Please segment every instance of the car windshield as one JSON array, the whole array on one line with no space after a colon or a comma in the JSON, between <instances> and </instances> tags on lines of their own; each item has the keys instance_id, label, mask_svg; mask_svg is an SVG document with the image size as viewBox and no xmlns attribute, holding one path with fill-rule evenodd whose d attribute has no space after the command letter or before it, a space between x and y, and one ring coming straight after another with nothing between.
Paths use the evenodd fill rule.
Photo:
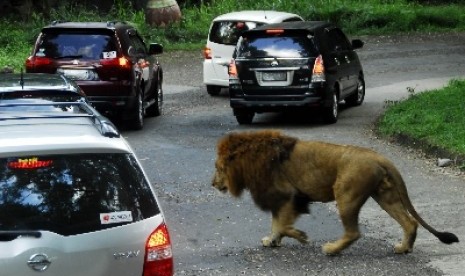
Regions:
<instances>
[{"instance_id":1,"label":"car windshield","mask_svg":"<svg viewBox=\"0 0 465 276\"><path fill-rule=\"evenodd\" d=\"M260 37L250 36L251 37L242 38L236 53L236 57L241 58L265 58L269 57L292 58L301 58L312 57L316 55L316 52L312 40L304 36L270 36Z\"/></svg>"},{"instance_id":2,"label":"car windshield","mask_svg":"<svg viewBox=\"0 0 465 276\"><path fill-rule=\"evenodd\" d=\"M241 21L219 21L213 23L210 34L210 41L220 44L231 45L236 45L237 42L242 33L243 32L257 27L264 24L262 23L251 22Z\"/></svg>"},{"instance_id":3,"label":"car windshield","mask_svg":"<svg viewBox=\"0 0 465 276\"><path fill-rule=\"evenodd\" d=\"M116 55L116 47L110 35L103 33L97 33L93 34L89 31L88 33L76 33L72 32L68 33L64 32L49 32L43 34L37 51L35 54L38 57L48 57L56 59L101 59L110 56Z\"/></svg>"},{"instance_id":4,"label":"car windshield","mask_svg":"<svg viewBox=\"0 0 465 276\"><path fill-rule=\"evenodd\" d=\"M63 235L72 235L95 231L130 223L158 214L160 211L149 185L133 155L127 154L79 154L44 156L14 157L0 159L0 231L22 231L47 230Z\"/></svg>"}]
</instances>

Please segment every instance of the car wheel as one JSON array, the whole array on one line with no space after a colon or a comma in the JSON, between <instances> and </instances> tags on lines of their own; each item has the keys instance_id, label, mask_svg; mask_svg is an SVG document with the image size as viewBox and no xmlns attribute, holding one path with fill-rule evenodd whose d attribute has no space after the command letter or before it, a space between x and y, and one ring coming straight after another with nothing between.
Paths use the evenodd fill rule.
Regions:
<instances>
[{"instance_id":1,"label":"car wheel","mask_svg":"<svg viewBox=\"0 0 465 276\"><path fill-rule=\"evenodd\" d=\"M154 116L159 116L162 114L163 110L163 95L162 82L160 78L157 84L155 103L146 109L146 112L147 116L153 117Z\"/></svg>"},{"instance_id":2,"label":"car wheel","mask_svg":"<svg viewBox=\"0 0 465 276\"><path fill-rule=\"evenodd\" d=\"M136 130L140 130L143 128L145 111L144 109L143 98L141 91L139 91L132 116L132 118L130 121L130 128Z\"/></svg>"},{"instance_id":3,"label":"car wheel","mask_svg":"<svg viewBox=\"0 0 465 276\"><path fill-rule=\"evenodd\" d=\"M218 86L208 85L206 86L207 92L208 94L212 96L216 96L220 94L222 87Z\"/></svg>"},{"instance_id":4,"label":"car wheel","mask_svg":"<svg viewBox=\"0 0 465 276\"><path fill-rule=\"evenodd\" d=\"M237 122L242 125L245 124L251 124L253 120L255 113L250 111L246 111L240 110L242 111L235 110L234 112Z\"/></svg>"},{"instance_id":5,"label":"car wheel","mask_svg":"<svg viewBox=\"0 0 465 276\"><path fill-rule=\"evenodd\" d=\"M364 80L362 76L360 76L358 81L357 88L354 94L346 98L345 102L349 105L352 106L358 106L362 104L364 100L365 94L365 84Z\"/></svg>"},{"instance_id":6,"label":"car wheel","mask_svg":"<svg viewBox=\"0 0 465 276\"><path fill-rule=\"evenodd\" d=\"M339 104L337 95L335 91L332 92L331 102L330 106L324 108L323 114L324 118L323 118L326 123L331 124L336 123L338 119L338 114Z\"/></svg>"}]
</instances>

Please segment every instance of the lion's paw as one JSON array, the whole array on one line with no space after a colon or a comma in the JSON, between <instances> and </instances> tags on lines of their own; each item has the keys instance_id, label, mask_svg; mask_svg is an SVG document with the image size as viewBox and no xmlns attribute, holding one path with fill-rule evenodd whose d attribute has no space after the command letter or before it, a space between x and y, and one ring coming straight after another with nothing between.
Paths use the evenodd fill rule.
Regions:
<instances>
[{"instance_id":1,"label":"lion's paw","mask_svg":"<svg viewBox=\"0 0 465 276\"><path fill-rule=\"evenodd\" d=\"M281 245L281 241L276 239L274 239L270 237L266 236L267 237L262 238L262 245L266 247L280 247Z\"/></svg>"},{"instance_id":2,"label":"lion's paw","mask_svg":"<svg viewBox=\"0 0 465 276\"><path fill-rule=\"evenodd\" d=\"M412 248L408 248L402 245L404 244L401 243L396 245L395 244L394 251L397 254L405 254L410 253L412 252Z\"/></svg>"},{"instance_id":3,"label":"lion's paw","mask_svg":"<svg viewBox=\"0 0 465 276\"><path fill-rule=\"evenodd\" d=\"M329 242L325 244L324 244L322 248L324 254L329 255L336 255L340 253L340 250L338 246L334 243Z\"/></svg>"}]
</instances>

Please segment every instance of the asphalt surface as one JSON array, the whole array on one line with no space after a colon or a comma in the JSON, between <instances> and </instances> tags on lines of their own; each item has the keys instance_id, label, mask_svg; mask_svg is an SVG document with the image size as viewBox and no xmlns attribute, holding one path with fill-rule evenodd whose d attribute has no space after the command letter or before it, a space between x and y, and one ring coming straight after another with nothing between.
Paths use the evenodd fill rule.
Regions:
<instances>
[{"instance_id":1,"label":"asphalt surface","mask_svg":"<svg viewBox=\"0 0 465 276\"><path fill-rule=\"evenodd\" d=\"M144 130L136 132L126 131L122 132L136 151L156 189L168 222L174 249L176 275L465 275L465 244L444 245L423 228L419 228L417 240L412 254L395 256L391 247L402 238L401 228L371 199L365 206L359 216L363 237L340 255L333 257L325 256L320 249L324 243L338 238L342 231L335 204L311 204L312 214L301 217L296 226L310 234L311 243L303 245L289 239L284 239L282 248L263 248L260 243L261 238L269 233L270 215L262 212L254 206L248 194L237 200L225 195L220 195L210 186L217 140L230 131L252 130L272 128L300 138L363 146L373 149L387 156L397 165L407 183L411 200L421 216L437 230L454 232L462 241L465 237L465 229L463 217L465 198L465 179L462 173L452 168L440 168L436 166L436 158L428 157L414 150L378 138L373 132L373 123L389 101L395 101L408 96L407 88L416 92L442 87L452 78L465 78L465 32L460 34L383 37L363 37L367 44L358 52L365 70L367 87L365 103L359 107L341 110L339 122L333 125L324 125L318 119L276 114L259 114L251 126L238 126L230 108L226 89L217 97L208 96L202 82L202 59L201 52L167 52L160 57L164 68L165 113L160 117L147 119Z\"/></svg>"}]
</instances>

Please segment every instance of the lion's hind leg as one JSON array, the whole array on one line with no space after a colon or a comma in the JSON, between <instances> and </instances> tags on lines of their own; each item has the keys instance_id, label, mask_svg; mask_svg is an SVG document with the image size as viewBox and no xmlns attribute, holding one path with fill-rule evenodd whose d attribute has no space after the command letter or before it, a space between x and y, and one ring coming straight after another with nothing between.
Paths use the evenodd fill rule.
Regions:
<instances>
[{"instance_id":1,"label":"lion's hind leg","mask_svg":"<svg viewBox=\"0 0 465 276\"><path fill-rule=\"evenodd\" d=\"M394 249L394 253L401 254L408 253L412 252L414 243L415 242L418 224L416 220L409 214L403 205L399 195L397 191L392 186L389 182L385 182L379 189L373 197L382 208L393 218L398 222L403 229L404 233L402 242L396 245Z\"/></svg>"},{"instance_id":2,"label":"lion's hind leg","mask_svg":"<svg viewBox=\"0 0 465 276\"><path fill-rule=\"evenodd\" d=\"M354 188L354 186L347 185L344 183L352 183L350 177L347 181L339 180L335 185L334 192L335 190L335 198L341 221L344 228L344 233L341 238L333 242L329 242L323 245L323 252L328 255L334 255L338 254L343 250L348 247L354 242L359 239L361 235L359 230L358 219L361 208L368 198L370 196L364 191L360 191ZM359 185L360 189L364 189L367 185ZM371 181L368 177L365 181ZM346 187L352 187L349 189Z\"/></svg>"},{"instance_id":3,"label":"lion's hind leg","mask_svg":"<svg viewBox=\"0 0 465 276\"><path fill-rule=\"evenodd\" d=\"M308 239L306 233L302 231L297 229L293 226L300 214L299 212L295 210L295 206L291 200L283 205L280 209L272 213L272 227L270 236L267 236L262 239L263 246L270 247L276 247L281 245L281 241L283 237L287 236L296 239L302 243L307 243Z\"/></svg>"}]
</instances>

